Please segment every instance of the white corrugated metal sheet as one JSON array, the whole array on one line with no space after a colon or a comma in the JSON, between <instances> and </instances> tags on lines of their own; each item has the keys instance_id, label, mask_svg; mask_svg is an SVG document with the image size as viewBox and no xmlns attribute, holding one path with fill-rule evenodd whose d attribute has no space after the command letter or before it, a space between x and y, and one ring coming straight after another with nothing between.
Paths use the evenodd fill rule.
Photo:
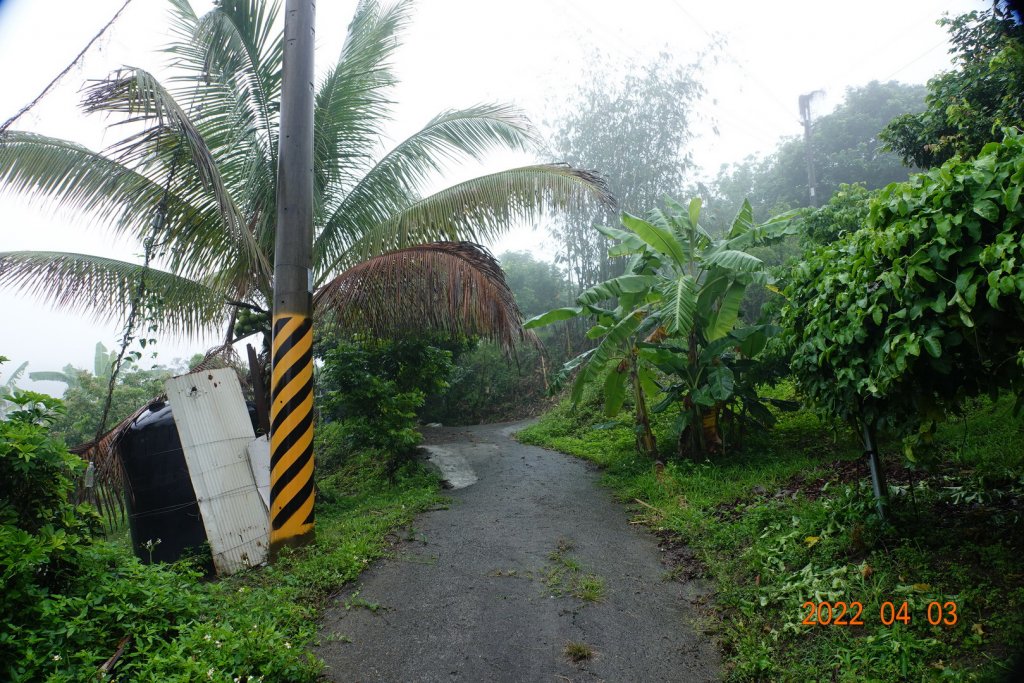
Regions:
<instances>
[{"instance_id":1,"label":"white corrugated metal sheet","mask_svg":"<svg viewBox=\"0 0 1024 683\"><path fill-rule=\"evenodd\" d=\"M267 511L258 492L246 449L255 437L238 380L232 369L217 369L167 379L165 386L218 574L225 575L266 562L269 534Z\"/></svg>"}]
</instances>

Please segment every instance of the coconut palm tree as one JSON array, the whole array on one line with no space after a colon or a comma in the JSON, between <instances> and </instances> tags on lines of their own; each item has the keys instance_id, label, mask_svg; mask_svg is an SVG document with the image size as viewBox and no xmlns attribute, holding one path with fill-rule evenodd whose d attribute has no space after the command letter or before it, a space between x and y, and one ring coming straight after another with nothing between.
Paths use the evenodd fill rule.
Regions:
<instances>
[{"instance_id":1,"label":"coconut palm tree","mask_svg":"<svg viewBox=\"0 0 1024 683\"><path fill-rule=\"evenodd\" d=\"M113 116L126 135L101 154L74 143L28 132L8 131L0 141L0 183L4 191L23 194L60 208L89 213L117 233L131 234L146 248L144 265L93 255L55 252L0 252L0 285L40 296L60 308L89 311L106 320L139 314L156 325L153 331L192 334L229 322L226 342L259 328L235 329L239 310L262 317L270 309L275 231L278 139L283 47L277 4L259 0L222 0L206 15L196 16L187 0L170 0L174 40L167 49L172 58L165 84L144 70L127 67L87 86L83 110ZM408 1L385 7L373 0L359 2L340 57L317 85L314 120L314 283L318 313L332 312L343 323L383 333L402 326L484 334L507 344L521 333L519 313L494 259L477 244L520 219L531 220L550 210L573 210L588 202L609 200L598 176L560 164L531 165L475 178L425 196L422 191L449 163L480 158L494 149L533 150L539 142L527 119L511 105L487 104L440 113L414 134L385 152L381 144L392 106L387 90L396 83L390 62L409 13Z\"/></svg>"}]
</instances>

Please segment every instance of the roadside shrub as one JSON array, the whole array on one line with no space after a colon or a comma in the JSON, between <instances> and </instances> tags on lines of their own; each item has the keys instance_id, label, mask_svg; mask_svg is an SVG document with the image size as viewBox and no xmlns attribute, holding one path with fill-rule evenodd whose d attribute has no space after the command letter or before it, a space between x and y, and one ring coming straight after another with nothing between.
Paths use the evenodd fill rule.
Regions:
<instances>
[{"instance_id":1,"label":"roadside shrub","mask_svg":"<svg viewBox=\"0 0 1024 683\"><path fill-rule=\"evenodd\" d=\"M867 226L809 254L793 271L784 318L793 355L791 366L804 393L826 414L905 437L907 457L918 457L912 446L930 441L939 420L960 410L966 398L1003 391L1020 396L1024 386L1024 284L1022 230L1024 223L1024 136L1009 129L1003 142L987 144L976 159L965 161L955 158L908 181L888 186L871 202Z\"/></svg>"},{"instance_id":2,"label":"roadside shrub","mask_svg":"<svg viewBox=\"0 0 1024 683\"><path fill-rule=\"evenodd\" d=\"M4 589L0 593L0 610L6 617L0 625L0 657L12 678L18 679L19 662L31 655L31 643L25 632L52 608L52 594L65 590L78 574L82 552L99 528L99 518L89 506L76 506L70 499L74 489L74 480L84 467L80 459L69 454L63 444L47 434L49 424L60 409L60 401L41 394L17 391L8 398L15 406L0 423L0 507L0 572Z\"/></svg>"},{"instance_id":3,"label":"roadside shrub","mask_svg":"<svg viewBox=\"0 0 1024 683\"><path fill-rule=\"evenodd\" d=\"M343 342L326 351L319 379L321 395L321 417L325 423L336 422L337 426L327 428L330 435L349 450L373 448L397 455L408 454L419 444L420 436L416 428L418 410L423 406L426 394L440 391L447 386L447 378L452 368L452 352L432 345L422 340L363 340L352 342ZM332 457L336 459L343 456L336 451Z\"/></svg>"}]
</instances>

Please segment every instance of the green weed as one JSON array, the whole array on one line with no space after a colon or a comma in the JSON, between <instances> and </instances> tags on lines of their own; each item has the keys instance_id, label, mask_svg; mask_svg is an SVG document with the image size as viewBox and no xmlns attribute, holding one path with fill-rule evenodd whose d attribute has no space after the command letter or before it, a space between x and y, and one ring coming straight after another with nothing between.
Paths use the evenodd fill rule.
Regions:
<instances>
[{"instance_id":1,"label":"green weed","mask_svg":"<svg viewBox=\"0 0 1024 683\"><path fill-rule=\"evenodd\" d=\"M594 655L594 651L588 644L580 642L570 641L565 646L563 650L564 656L572 662L577 663L591 659Z\"/></svg>"},{"instance_id":2,"label":"green weed","mask_svg":"<svg viewBox=\"0 0 1024 683\"><path fill-rule=\"evenodd\" d=\"M552 595L570 595L586 602L599 602L606 597L606 588L604 579L596 574L586 573L582 563L579 559L568 554L573 548L573 544L565 539L559 541L558 548L549 555L550 564L540 571L546 587Z\"/></svg>"},{"instance_id":3,"label":"green weed","mask_svg":"<svg viewBox=\"0 0 1024 683\"><path fill-rule=\"evenodd\" d=\"M78 550L78 573L64 592L48 595L43 616L15 640L0 645L22 652L5 671L12 681L95 681L97 668L114 653L123 637L129 637L123 655L107 680L185 680L309 682L317 680L323 664L307 650L317 637L317 617L332 592L355 579L370 562L387 552L389 534L438 501L437 479L412 463L401 466L390 483L384 464L370 452L353 455L340 471L320 481L315 545L284 551L275 564L216 581L206 581L188 563L144 565L132 556L125 540L97 541Z\"/></svg>"}]
</instances>

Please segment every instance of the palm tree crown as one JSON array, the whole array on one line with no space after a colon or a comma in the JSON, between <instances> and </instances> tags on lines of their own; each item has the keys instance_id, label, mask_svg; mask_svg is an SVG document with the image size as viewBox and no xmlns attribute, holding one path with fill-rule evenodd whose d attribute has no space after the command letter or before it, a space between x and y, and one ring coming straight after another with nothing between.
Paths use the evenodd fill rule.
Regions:
<instances>
[{"instance_id":1,"label":"palm tree crown","mask_svg":"<svg viewBox=\"0 0 1024 683\"><path fill-rule=\"evenodd\" d=\"M11 130L0 141L0 186L93 215L116 231L134 236L147 248L145 266L92 255L55 252L0 252L0 284L45 298L58 307L90 311L103 318L122 317L133 304L156 312L161 332L192 334L221 324L239 307L266 312L271 300L276 208L276 179L283 43L277 24L278 5L260 0L222 0L207 15L196 16L187 0L171 0L174 40L167 49L173 60L166 84L142 69L125 68L87 87L83 110L116 115L127 135L107 152L97 153L69 141ZM339 58L317 86L314 119L314 276L319 312L331 311L343 322L386 333L390 322L485 334L508 344L519 332L519 314L492 257L475 244L506 228L515 219L532 219L549 210L572 210L590 201L610 201L596 175L560 164L531 165L482 176L424 197L421 191L449 162L479 158L493 149L532 150L538 138L524 116L510 105L488 104L443 112L388 152L380 154L380 143L391 111L388 90L395 82L390 62L409 13L408 1L385 7L373 0L358 4Z\"/></svg>"}]
</instances>

